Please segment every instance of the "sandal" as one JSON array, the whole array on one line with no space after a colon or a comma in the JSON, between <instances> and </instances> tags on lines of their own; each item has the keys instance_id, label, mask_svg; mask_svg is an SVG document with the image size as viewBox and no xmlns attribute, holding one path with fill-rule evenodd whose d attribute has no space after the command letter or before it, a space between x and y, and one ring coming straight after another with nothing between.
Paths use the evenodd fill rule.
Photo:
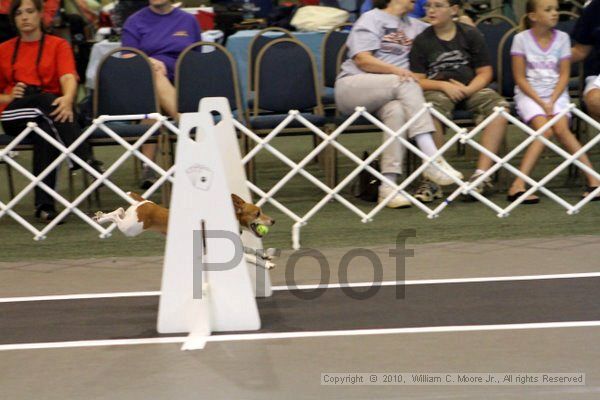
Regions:
<instances>
[{"instance_id":1,"label":"sandal","mask_svg":"<svg viewBox=\"0 0 600 400\"><path fill-rule=\"evenodd\" d=\"M532 195L528 196L525 200L520 203L522 204L535 204L539 203L540 199L536 196L532 194ZM525 191L520 191L511 195L507 195L507 200L511 202L513 202L519 198L519 197L525 193Z\"/></svg>"},{"instance_id":2,"label":"sandal","mask_svg":"<svg viewBox=\"0 0 600 400\"><path fill-rule=\"evenodd\" d=\"M598 188L597 186L586 186L585 191L582 195L582 199L586 197L592 192ZM589 201L600 201L600 194L598 194Z\"/></svg>"}]
</instances>

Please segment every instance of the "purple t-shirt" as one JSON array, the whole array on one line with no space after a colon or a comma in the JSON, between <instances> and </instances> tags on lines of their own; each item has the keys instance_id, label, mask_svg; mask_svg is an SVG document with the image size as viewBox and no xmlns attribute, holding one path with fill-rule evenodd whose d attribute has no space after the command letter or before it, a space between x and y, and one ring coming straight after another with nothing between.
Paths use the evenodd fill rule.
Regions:
<instances>
[{"instance_id":1,"label":"purple t-shirt","mask_svg":"<svg viewBox=\"0 0 600 400\"><path fill-rule=\"evenodd\" d=\"M139 49L151 57L164 62L168 72L169 79L173 82L175 65L178 57L183 50L191 44L201 40L201 30L199 24L193 15L176 8L167 14L158 14L152 11L149 7L145 7L129 17L124 24L122 35L122 45Z\"/></svg>"}]
</instances>

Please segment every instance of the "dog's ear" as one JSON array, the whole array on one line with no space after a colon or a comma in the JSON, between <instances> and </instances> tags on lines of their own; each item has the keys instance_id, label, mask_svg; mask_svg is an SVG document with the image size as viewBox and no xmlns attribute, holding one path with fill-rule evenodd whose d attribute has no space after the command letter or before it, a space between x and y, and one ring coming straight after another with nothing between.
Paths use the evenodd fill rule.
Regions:
<instances>
[{"instance_id":1,"label":"dog's ear","mask_svg":"<svg viewBox=\"0 0 600 400\"><path fill-rule=\"evenodd\" d=\"M245 203L245 201L241 198L235 194L231 194L232 201L234 206L235 213L237 214L241 214L243 211L243 207Z\"/></svg>"},{"instance_id":2,"label":"dog's ear","mask_svg":"<svg viewBox=\"0 0 600 400\"><path fill-rule=\"evenodd\" d=\"M143 197L138 194L134 192L126 192L128 193L126 194L134 200L140 202L146 200Z\"/></svg>"}]
</instances>

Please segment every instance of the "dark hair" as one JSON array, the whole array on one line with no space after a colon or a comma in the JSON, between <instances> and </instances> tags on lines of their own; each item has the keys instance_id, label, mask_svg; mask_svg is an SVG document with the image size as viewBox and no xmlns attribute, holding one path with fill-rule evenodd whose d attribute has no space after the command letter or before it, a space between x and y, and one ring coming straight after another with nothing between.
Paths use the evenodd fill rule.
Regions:
<instances>
[{"instance_id":1,"label":"dark hair","mask_svg":"<svg viewBox=\"0 0 600 400\"><path fill-rule=\"evenodd\" d=\"M461 9L463 4L462 0L448 0L449 5L451 6L455 6L455 5L460 7Z\"/></svg>"},{"instance_id":2,"label":"dark hair","mask_svg":"<svg viewBox=\"0 0 600 400\"><path fill-rule=\"evenodd\" d=\"M390 0L373 0L372 3L374 8L383 9L384 9L387 7L390 2Z\"/></svg>"},{"instance_id":3,"label":"dark hair","mask_svg":"<svg viewBox=\"0 0 600 400\"><path fill-rule=\"evenodd\" d=\"M21 6L24 0L12 0L9 12L9 19L11 24L16 28L16 24L15 19L17 11ZM43 0L30 0L38 12L43 13ZM40 19L40 26L43 30L43 23Z\"/></svg>"},{"instance_id":4,"label":"dark hair","mask_svg":"<svg viewBox=\"0 0 600 400\"><path fill-rule=\"evenodd\" d=\"M532 27L532 23L527 14L530 13L535 12L535 10L537 6L537 1L535 0L528 0L526 3L525 9L525 13L522 18L519 27L521 31L529 29Z\"/></svg>"}]
</instances>

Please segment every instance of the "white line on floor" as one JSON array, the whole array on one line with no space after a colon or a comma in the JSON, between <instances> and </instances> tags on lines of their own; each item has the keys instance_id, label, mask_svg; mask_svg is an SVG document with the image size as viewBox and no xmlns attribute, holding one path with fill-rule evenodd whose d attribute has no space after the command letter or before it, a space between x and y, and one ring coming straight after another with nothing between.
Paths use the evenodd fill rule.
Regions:
<instances>
[{"instance_id":1,"label":"white line on floor","mask_svg":"<svg viewBox=\"0 0 600 400\"><path fill-rule=\"evenodd\" d=\"M521 281L540 280L563 279L586 278L600 277L600 272L588 272L584 273L557 274L545 275L526 275L491 277L457 278L441 279L422 279L418 280L371 282L345 283L319 284L313 284L292 286L288 285L276 286L271 287L273 291L302 290L326 289L352 287L388 286L405 285L429 285L438 284L471 283L500 282L507 281ZM135 297L152 296L159 296L161 291L144 291L142 292L125 292L59 295L0 298L0 303L5 303L35 301L70 300L100 298Z\"/></svg>"},{"instance_id":2,"label":"white line on floor","mask_svg":"<svg viewBox=\"0 0 600 400\"><path fill-rule=\"evenodd\" d=\"M24 302L41 301L63 300L82 299L110 298L127 297L160 296L160 291L146 291L144 292L124 292L102 293L81 294L63 295L38 296L24 297L20 297L0 298L0 303Z\"/></svg>"},{"instance_id":3,"label":"white line on floor","mask_svg":"<svg viewBox=\"0 0 600 400\"><path fill-rule=\"evenodd\" d=\"M207 342L249 341L254 340L267 340L322 337L355 336L424 333L437 333L460 332L485 331L517 330L563 328L590 327L600 327L600 321L574 321L572 322L558 322L511 324L454 326L443 326L408 328L374 329L344 330L300 332L233 334L216 335L207 337ZM14 344L0 345L0 351L46 349L90 347L133 345L178 343L184 343L188 337L182 336L157 338L135 339L103 340L61 342Z\"/></svg>"},{"instance_id":4,"label":"white line on floor","mask_svg":"<svg viewBox=\"0 0 600 400\"><path fill-rule=\"evenodd\" d=\"M415 285L449 284L458 283L477 283L492 282L515 281L543 280L600 277L600 272L588 272L586 273L556 274L548 275L531 275L511 276L489 277L460 278L438 279L428 279L397 281L385 281L378 283L369 282L351 283L338 283L322 285L317 284L290 286L273 286L272 290L276 291L289 290L307 290L321 288L361 287L378 286Z\"/></svg>"}]
</instances>

